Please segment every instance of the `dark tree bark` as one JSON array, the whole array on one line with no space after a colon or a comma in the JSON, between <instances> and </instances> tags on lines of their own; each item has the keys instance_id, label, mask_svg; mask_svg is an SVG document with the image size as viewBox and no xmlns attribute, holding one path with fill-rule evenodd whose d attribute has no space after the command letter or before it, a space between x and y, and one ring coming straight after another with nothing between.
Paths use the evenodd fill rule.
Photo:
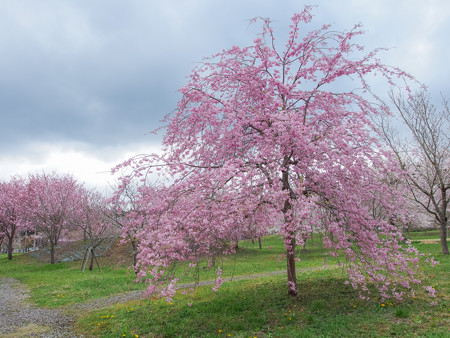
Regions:
<instances>
[{"instance_id":1,"label":"dark tree bark","mask_svg":"<svg viewBox=\"0 0 450 338\"><path fill-rule=\"evenodd\" d=\"M50 262L51 264L55 264L55 245L51 243L50 246Z\"/></svg>"},{"instance_id":2,"label":"dark tree bark","mask_svg":"<svg viewBox=\"0 0 450 338\"><path fill-rule=\"evenodd\" d=\"M296 197L292 195L292 190L289 183L289 172L287 167L282 173L283 190L287 190L289 193L289 198L286 199L284 203L283 210L285 226L286 227L284 241L286 246L287 266L288 292L289 295L293 296L297 296L298 294L296 279L295 254L296 241L295 240L295 234L289 230L289 225L291 222L291 217L289 214L292 209L292 205L290 199ZM284 161L286 165L289 161L289 157L285 155Z\"/></svg>"},{"instance_id":3,"label":"dark tree bark","mask_svg":"<svg viewBox=\"0 0 450 338\"><path fill-rule=\"evenodd\" d=\"M8 253L8 260L12 260L13 248L13 243L14 237L12 236L8 236L8 243L7 247Z\"/></svg>"}]
</instances>

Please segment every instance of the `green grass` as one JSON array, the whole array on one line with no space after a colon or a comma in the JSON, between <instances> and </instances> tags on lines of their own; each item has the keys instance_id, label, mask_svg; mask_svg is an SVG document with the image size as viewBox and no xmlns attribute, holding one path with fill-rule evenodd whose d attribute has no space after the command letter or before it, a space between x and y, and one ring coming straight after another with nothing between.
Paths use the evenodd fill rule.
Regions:
<instances>
[{"instance_id":1,"label":"green grass","mask_svg":"<svg viewBox=\"0 0 450 338\"><path fill-rule=\"evenodd\" d=\"M215 293L211 291L211 287L201 287L192 292L177 295L172 304L167 304L164 300L156 299L136 301L92 312L80 319L77 325L79 330L85 334L100 337L132 337L137 334L141 337L171 337L175 336L192 337L279 337L363 337L410 336L445 337L449 336L449 290L448 273L450 266L449 257L438 256L439 247L435 245L423 245L421 249L433 252L441 262L438 267L425 269L437 291L437 305L430 305L431 299L423 295L397 303L393 301L381 302L375 299L369 302L361 300L352 288L343 284L345 279L339 270L301 273L298 277L300 295L296 299L287 295L285 276L276 276L226 283Z\"/></svg>"},{"instance_id":2,"label":"green grass","mask_svg":"<svg viewBox=\"0 0 450 338\"><path fill-rule=\"evenodd\" d=\"M448 308L450 297L450 282L448 275L450 268L450 258L440 254L440 243L423 244L418 242L417 247L422 253L432 253L440 263L434 269L425 265L426 285L433 285L437 291L437 305L430 305L431 300L422 294L401 303L386 301L383 307L377 299L369 302L360 300L356 292L349 286L344 285L345 276L340 269L313 271L298 271L299 297L288 297L285 274L224 283L218 292L213 292L210 286L200 287L183 294L179 292L171 305L160 299L148 299L126 303L83 314L77 323L77 329L86 336L101 337L134 337L168 337L175 336L208 337L225 337L229 334L233 337L349 337L410 336L449 337L450 318ZM0 255L0 275L17 278L26 284L32 295L31 301L41 306L56 307L141 288L144 285L134 283L134 277L125 264L118 264L107 258L101 258L102 273L96 271L80 273L80 262L60 263L53 265L37 262L28 255L14 255L13 261L8 261L5 255ZM258 250L258 243L240 242L238 254L215 261L224 269L223 277L269 272L285 269L285 259L279 261L284 252L282 241L274 235L263 239L263 248ZM299 254L301 262L297 264L298 269L322 265L324 252L318 236L307 243L307 251ZM207 262L202 262L203 269L198 269L201 280L214 279L214 268L206 269ZM185 271L180 265L177 270L183 282L195 280L192 270ZM329 260L331 265L336 261Z\"/></svg>"},{"instance_id":3,"label":"green grass","mask_svg":"<svg viewBox=\"0 0 450 338\"><path fill-rule=\"evenodd\" d=\"M438 230L428 230L430 231L425 231L415 232L405 233L406 237L407 237L412 240L425 239L439 239L440 237L440 231Z\"/></svg>"},{"instance_id":4,"label":"green grass","mask_svg":"<svg viewBox=\"0 0 450 338\"><path fill-rule=\"evenodd\" d=\"M262 239L262 249L259 249L258 242L244 241L240 241L238 252L234 255L221 257L216 260L216 266L220 266L223 271L222 278L229 278L235 276L267 273L286 269L285 247L282 240L277 236L269 236ZM296 257L300 258L300 262L297 264L298 268L307 268L323 266L324 258L327 258L327 264L335 264L338 262L336 258L326 255L322 243L322 239L320 235L316 235L313 239L308 240L305 252L301 247L297 247ZM174 271L178 274L181 282L190 282L197 279L202 280L207 280L216 279L215 275L216 269L213 267L208 270L208 262L205 260L200 262L195 269L187 269L185 264L174 267Z\"/></svg>"},{"instance_id":5,"label":"green grass","mask_svg":"<svg viewBox=\"0 0 450 338\"><path fill-rule=\"evenodd\" d=\"M134 282L134 273L126 263L117 264L109 258L100 258L101 274L94 265L94 271L80 272L81 261L51 264L38 262L27 254L19 254L14 256L12 261L8 261L6 255L0 255L0 276L6 276L18 279L30 288L32 301L40 306L53 307L82 302L91 299L108 296L132 290L143 289L145 285ZM263 239L263 247L259 250L257 242L245 241L240 242L237 254L218 258L215 267L208 268L208 261L203 261L194 269L187 268L187 264L176 265L170 272L176 272L181 282L191 282L216 279L216 267L221 266L224 278L243 275L272 272L286 269L283 244L278 236L270 236ZM323 265L324 251L319 236L308 242L307 251L298 254L302 261L298 264L298 268L306 268ZM334 263L336 259L329 259L329 263Z\"/></svg>"},{"instance_id":6,"label":"green grass","mask_svg":"<svg viewBox=\"0 0 450 338\"><path fill-rule=\"evenodd\" d=\"M6 255L0 255L0 276L4 276L16 278L27 285L31 294L32 301L38 305L51 308L69 304L82 302L90 299L108 296L114 294L137 289L142 289L144 285L138 284L133 282L134 278L132 274L128 274L128 270L126 266L107 266L107 261L103 258L102 274L95 270L82 273L80 270L81 262L74 262L50 264L39 262L26 253L21 255L14 255L12 261L8 261Z\"/></svg>"}]
</instances>

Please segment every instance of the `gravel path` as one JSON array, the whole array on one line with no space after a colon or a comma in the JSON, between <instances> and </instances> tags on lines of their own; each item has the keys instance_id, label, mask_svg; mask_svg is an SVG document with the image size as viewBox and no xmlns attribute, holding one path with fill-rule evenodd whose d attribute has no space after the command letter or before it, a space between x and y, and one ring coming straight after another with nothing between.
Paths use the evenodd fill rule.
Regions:
<instances>
[{"instance_id":1,"label":"gravel path","mask_svg":"<svg viewBox=\"0 0 450 338\"><path fill-rule=\"evenodd\" d=\"M91 301L76 304L68 305L58 309L49 309L36 307L31 305L26 301L29 296L28 290L16 279L0 277L0 337L44 337L48 338L59 337L63 338L81 337L73 332L72 328L76 320L76 317L91 310L99 309L113 305L143 298L144 291L140 290L105 298L95 299ZM230 278L224 278L224 282L236 281L274 275L285 274L285 270L266 273L241 276ZM210 281L202 281L198 283L186 283L177 285L179 289L208 285L215 285L215 280ZM338 267L330 265L317 267L298 269L298 272L305 271L323 270Z\"/></svg>"},{"instance_id":2,"label":"gravel path","mask_svg":"<svg viewBox=\"0 0 450 338\"><path fill-rule=\"evenodd\" d=\"M31 306L26 300L29 296L25 287L16 279L0 277L0 337L79 337L72 332L71 327L74 323L74 319L64 314L58 309L48 309Z\"/></svg>"}]
</instances>

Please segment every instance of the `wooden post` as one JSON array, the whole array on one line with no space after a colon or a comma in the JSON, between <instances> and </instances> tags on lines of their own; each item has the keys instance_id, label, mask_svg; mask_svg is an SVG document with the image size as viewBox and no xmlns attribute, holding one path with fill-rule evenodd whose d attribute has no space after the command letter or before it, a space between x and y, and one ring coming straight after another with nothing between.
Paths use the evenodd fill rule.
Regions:
<instances>
[{"instance_id":1,"label":"wooden post","mask_svg":"<svg viewBox=\"0 0 450 338\"><path fill-rule=\"evenodd\" d=\"M91 247L87 248L85 253L84 256L81 269L83 273L84 272L85 272L86 267L89 260L91 258L89 270L92 271L93 267L93 263L95 259L95 261L100 272L101 272L101 268L97 258L94 251L94 249L91 245Z\"/></svg>"},{"instance_id":2,"label":"wooden post","mask_svg":"<svg viewBox=\"0 0 450 338\"><path fill-rule=\"evenodd\" d=\"M88 261L89 261L89 258L91 254L91 247L89 247L86 252L85 256L86 258L83 262L82 272L84 272Z\"/></svg>"}]
</instances>

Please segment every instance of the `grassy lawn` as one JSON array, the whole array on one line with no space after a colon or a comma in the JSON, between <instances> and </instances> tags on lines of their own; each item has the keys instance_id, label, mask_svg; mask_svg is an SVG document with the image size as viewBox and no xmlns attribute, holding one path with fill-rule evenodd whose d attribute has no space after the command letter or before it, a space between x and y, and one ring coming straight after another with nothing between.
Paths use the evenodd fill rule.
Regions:
<instances>
[{"instance_id":1,"label":"grassy lawn","mask_svg":"<svg viewBox=\"0 0 450 338\"><path fill-rule=\"evenodd\" d=\"M257 242L245 241L239 242L239 248L237 254L234 255L221 257L216 260L216 266L220 266L223 271L222 278L228 278L236 276L266 273L275 271L286 270L285 248L281 239L277 236L269 236L262 239L262 247L260 250ZM325 251L322 244L322 239L320 235L316 235L315 237L307 242L306 251L298 246L296 256L300 258L300 262L297 265L298 268L307 268L323 266L324 257L327 257L327 264L332 265L338 263L337 259L330 256L325 256ZM202 280L210 280L216 278L214 268L208 269L208 261L201 261L195 269L186 269L186 265L182 264L173 268L179 277L181 282L190 282L197 279Z\"/></svg>"},{"instance_id":2,"label":"grassy lawn","mask_svg":"<svg viewBox=\"0 0 450 338\"><path fill-rule=\"evenodd\" d=\"M103 257L99 259L102 270L101 274L94 265L94 271L80 272L81 261L51 264L39 262L27 254L18 254L14 256L12 261L8 261L6 254L1 254L0 259L0 276L6 276L16 278L27 285L31 293L32 300L40 306L53 307L82 302L91 299L108 296L133 290L144 289L145 285L134 282L134 273L122 258L114 257ZM223 278L276 271L286 269L283 242L276 236L270 236L263 239L262 249L258 249L258 243L253 244L249 241L242 241L237 254L217 259L216 265L223 268ZM188 269L185 264L175 265L172 270L179 276L181 282L191 282L216 279L215 267L208 269L208 261L203 261L194 269ZM308 243L307 251L300 254L302 262L297 265L302 268L321 266L323 262L324 252L319 237ZM337 261L329 259L330 264Z\"/></svg>"},{"instance_id":3,"label":"grassy lawn","mask_svg":"<svg viewBox=\"0 0 450 338\"><path fill-rule=\"evenodd\" d=\"M387 301L383 304L376 300L370 302L362 301L351 287L344 285L345 276L340 269L317 271L298 271L298 278L300 295L296 298L288 297L285 274L224 283L218 292L213 292L210 285L178 293L171 305L160 299L145 299L117 305L83 314L77 323L77 330L87 336L100 337L162 337L181 336L204 337L352 337L409 336L448 337L450 324L448 307L450 298L450 258L440 254L440 243L417 244L417 248L424 253L431 252L440 263L435 268L425 267L426 280L424 285L433 285L437 291L437 299L430 299L421 294L414 299L408 299L401 303ZM4 255L0 255L0 275L18 278L28 286L32 295L32 300L41 306L56 307L144 287L133 282L133 277L125 264L118 264L106 258L101 259L103 273L96 271L80 273L80 262L62 263L53 265L38 263L25 254L15 256L12 262L7 261ZM225 277L268 272L285 269L285 260L279 257L284 254L282 242L274 236L263 239L263 249L258 249L258 243L242 242L236 255L217 260L216 264L223 268ZM308 243L306 252L300 253L301 262L296 266L304 268L322 265L323 253L319 237ZM196 279L191 270L185 272L180 266L178 270L184 283ZM198 269L201 280L214 279L214 270ZM431 304L431 300L437 300L437 304Z\"/></svg>"},{"instance_id":4,"label":"grassy lawn","mask_svg":"<svg viewBox=\"0 0 450 338\"><path fill-rule=\"evenodd\" d=\"M405 236L406 237L410 239L413 245L415 245L423 243L440 243L440 231L438 230L430 230L428 231L412 232L408 234L404 234Z\"/></svg>"},{"instance_id":5,"label":"grassy lawn","mask_svg":"<svg viewBox=\"0 0 450 338\"><path fill-rule=\"evenodd\" d=\"M172 305L160 299L141 300L115 306L89 313L78 321L78 329L85 334L104 337L164 337L177 336L210 337L351 337L410 336L449 337L450 317L448 310L450 286L448 275L450 268L450 260L448 256L440 255L440 247L436 244L419 244L418 248L423 252L431 252L441 263L434 268L426 268L425 272L428 277L427 283L433 285L437 291L437 304L431 305L431 299L422 294L401 303L390 301L381 302L376 300L369 302L360 300L352 288L343 284L345 277L339 269L299 273L299 298L288 297L284 275L225 283L216 293L211 291L211 286L203 287L177 295Z\"/></svg>"},{"instance_id":6,"label":"grassy lawn","mask_svg":"<svg viewBox=\"0 0 450 338\"><path fill-rule=\"evenodd\" d=\"M142 285L133 282L134 278L129 274L126 266L102 266L102 274L98 270L82 273L80 270L81 262L72 262L52 264L39 262L26 253L19 255L14 255L12 261L8 261L6 255L0 255L0 276L17 278L22 282L26 284L31 294L32 301L38 305L52 308L68 304L82 302L91 299L136 289L143 289Z\"/></svg>"},{"instance_id":7,"label":"grassy lawn","mask_svg":"<svg viewBox=\"0 0 450 338\"><path fill-rule=\"evenodd\" d=\"M415 232L405 233L405 236L411 239L411 240L430 239L439 239L440 237L440 231L438 230L428 230L430 231L425 231Z\"/></svg>"}]
</instances>

